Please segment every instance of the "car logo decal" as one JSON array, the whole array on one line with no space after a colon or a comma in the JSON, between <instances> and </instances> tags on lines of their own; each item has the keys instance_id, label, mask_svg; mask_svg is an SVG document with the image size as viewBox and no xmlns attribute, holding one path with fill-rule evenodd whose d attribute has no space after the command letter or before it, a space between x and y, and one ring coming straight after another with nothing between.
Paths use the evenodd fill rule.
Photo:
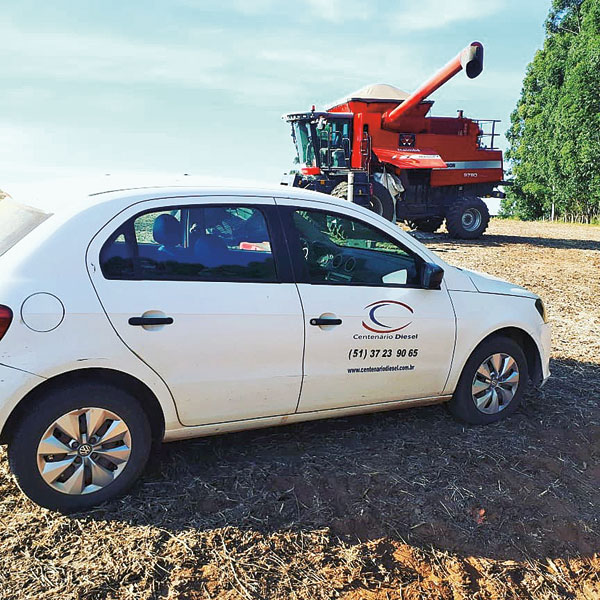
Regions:
<instances>
[{"instance_id":1,"label":"car logo decal","mask_svg":"<svg viewBox=\"0 0 600 600\"><path fill-rule=\"evenodd\" d=\"M388 306L398 306L403 308L398 311L398 316L410 316L404 311L408 310L411 315L415 312L410 306L399 301L387 300L381 300L370 304L365 307L365 310L370 309L368 313L371 326L363 321L362 324L365 329L375 333L390 333L399 331L409 326L412 322L412 320L407 322L399 327L390 326L384 323L376 316L376 312L381 308Z\"/></svg>"}]
</instances>

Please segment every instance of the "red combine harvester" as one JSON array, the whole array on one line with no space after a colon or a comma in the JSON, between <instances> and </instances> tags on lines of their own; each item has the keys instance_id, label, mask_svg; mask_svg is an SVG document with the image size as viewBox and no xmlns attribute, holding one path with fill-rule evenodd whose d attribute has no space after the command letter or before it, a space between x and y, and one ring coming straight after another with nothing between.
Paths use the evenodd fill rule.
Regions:
<instances>
[{"instance_id":1,"label":"red combine harvester","mask_svg":"<svg viewBox=\"0 0 600 600\"><path fill-rule=\"evenodd\" d=\"M447 231L454 237L467 239L479 237L486 229L489 219L488 209L481 197L504 197L495 187L503 181L502 151L494 148L495 127L497 120L478 121L465 118L460 110L457 117L427 117L433 103L427 97L464 68L468 78L476 78L483 71L483 46L478 42L473 42L423 85L410 95L390 85L371 85L360 90L322 112L289 113L283 117L291 126L300 170L284 175L281 184L315 190L346 198L367 207L392 221L401 220L419 230L432 232L438 229L446 218Z\"/></svg>"}]
</instances>

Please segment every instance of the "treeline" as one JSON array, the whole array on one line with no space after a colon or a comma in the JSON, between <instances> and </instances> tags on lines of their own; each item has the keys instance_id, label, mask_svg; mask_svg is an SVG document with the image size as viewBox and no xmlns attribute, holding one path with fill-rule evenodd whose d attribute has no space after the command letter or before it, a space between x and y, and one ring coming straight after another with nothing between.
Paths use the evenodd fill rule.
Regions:
<instances>
[{"instance_id":1,"label":"treeline","mask_svg":"<svg viewBox=\"0 0 600 600\"><path fill-rule=\"evenodd\" d=\"M600 0L554 0L545 24L546 36L543 49L538 51L528 67L519 101L511 116L511 126L506 135L509 143L509 149L506 154L514 184L509 188L502 209L503 214L529 219L553 217L588 223L600 219Z\"/></svg>"}]
</instances>

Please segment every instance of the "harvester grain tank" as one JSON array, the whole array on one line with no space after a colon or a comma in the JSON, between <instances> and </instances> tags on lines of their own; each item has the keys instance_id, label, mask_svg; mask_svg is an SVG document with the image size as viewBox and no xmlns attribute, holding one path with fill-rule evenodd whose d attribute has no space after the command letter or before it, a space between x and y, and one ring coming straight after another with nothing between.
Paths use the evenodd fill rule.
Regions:
<instances>
[{"instance_id":1,"label":"harvester grain tank","mask_svg":"<svg viewBox=\"0 0 600 600\"><path fill-rule=\"evenodd\" d=\"M392 221L401 220L420 230L433 232L446 220L447 229L452 236L462 238L477 238L485 231L489 220L489 212L481 197L503 197L496 188L503 180L502 152L494 147L496 120L474 120L466 118L460 110L457 117L428 117L433 102L427 97L463 69L469 79L477 77L483 70L483 45L474 41L411 95L385 83L367 86L336 103L323 112L312 111L286 114L283 118L292 125L292 137L296 146L298 169L283 176L282 184L311 189L346 198L371 209Z\"/></svg>"}]
</instances>

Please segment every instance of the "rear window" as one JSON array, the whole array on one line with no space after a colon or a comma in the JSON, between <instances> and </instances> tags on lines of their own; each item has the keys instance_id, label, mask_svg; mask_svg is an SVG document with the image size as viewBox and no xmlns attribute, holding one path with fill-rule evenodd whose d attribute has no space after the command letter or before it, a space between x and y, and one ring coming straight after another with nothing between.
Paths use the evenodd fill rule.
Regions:
<instances>
[{"instance_id":1,"label":"rear window","mask_svg":"<svg viewBox=\"0 0 600 600\"><path fill-rule=\"evenodd\" d=\"M167 207L151 212L141 213L132 218L115 231L102 248L100 254L101 269L106 279L192 281L264 282L277 282L276 268L266 218L260 208L240 205Z\"/></svg>"},{"instance_id":2,"label":"rear window","mask_svg":"<svg viewBox=\"0 0 600 600\"><path fill-rule=\"evenodd\" d=\"M35 208L16 202L10 198L6 197L0 200L0 257L31 232L51 215Z\"/></svg>"}]
</instances>

